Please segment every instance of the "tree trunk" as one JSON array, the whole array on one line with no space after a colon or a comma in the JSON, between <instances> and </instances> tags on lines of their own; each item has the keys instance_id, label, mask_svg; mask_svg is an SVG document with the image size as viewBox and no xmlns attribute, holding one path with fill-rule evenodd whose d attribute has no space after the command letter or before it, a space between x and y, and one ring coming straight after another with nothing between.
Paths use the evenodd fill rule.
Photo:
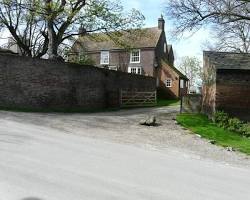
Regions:
<instances>
[{"instance_id":1,"label":"tree trunk","mask_svg":"<svg viewBox=\"0 0 250 200\"><path fill-rule=\"evenodd\" d=\"M53 27L53 23L52 22L48 22L48 39L49 37L48 51L49 59L57 59L58 57L58 46L57 37Z\"/></svg>"}]
</instances>

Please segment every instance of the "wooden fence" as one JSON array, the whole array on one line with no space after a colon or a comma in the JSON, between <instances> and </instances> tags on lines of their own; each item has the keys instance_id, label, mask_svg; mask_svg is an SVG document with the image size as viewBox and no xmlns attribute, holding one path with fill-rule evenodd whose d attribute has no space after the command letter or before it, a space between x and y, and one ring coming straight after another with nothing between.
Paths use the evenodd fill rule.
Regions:
<instances>
[{"instance_id":1,"label":"wooden fence","mask_svg":"<svg viewBox=\"0 0 250 200\"><path fill-rule=\"evenodd\" d=\"M120 103L121 107L138 107L151 106L155 106L157 103L157 92L155 91L149 92L135 91L131 91L121 90L120 97Z\"/></svg>"}]
</instances>

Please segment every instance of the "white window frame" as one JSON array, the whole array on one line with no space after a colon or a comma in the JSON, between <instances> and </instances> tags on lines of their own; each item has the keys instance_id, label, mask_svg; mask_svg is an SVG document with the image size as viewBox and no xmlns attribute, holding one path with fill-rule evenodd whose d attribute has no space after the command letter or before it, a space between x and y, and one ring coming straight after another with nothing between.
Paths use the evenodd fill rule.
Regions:
<instances>
[{"instance_id":1,"label":"white window frame","mask_svg":"<svg viewBox=\"0 0 250 200\"><path fill-rule=\"evenodd\" d=\"M106 50L102 50L104 51L101 51L100 56L100 64L103 65L109 65L110 61L110 52ZM107 58L107 62L105 62L106 60Z\"/></svg>"},{"instance_id":2,"label":"white window frame","mask_svg":"<svg viewBox=\"0 0 250 200\"><path fill-rule=\"evenodd\" d=\"M130 54L130 63L140 63L141 59L141 50L139 49L135 49L131 51ZM139 54L139 56L134 56L133 55L134 52L138 52ZM134 57L138 57L138 61L133 61L133 59Z\"/></svg>"},{"instance_id":3,"label":"white window frame","mask_svg":"<svg viewBox=\"0 0 250 200\"><path fill-rule=\"evenodd\" d=\"M138 67L134 66L136 67L131 66L133 67L128 67L128 73L135 74L143 75L142 74L142 67Z\"/></svg>"},{"instance_id":4,"label":"white window frame","mask_svg":"<svg viewBox=\"0 0 250 200\"><path fill-rule=\"evenodd\" d=\"M108 66L109 70L118 71L118 67L116 66L109 66L109 68Z\"/></svg>"},{"instance_id":5,"label":"white window frame","mask_svg":"<svg viewBox=\"0 0 250 200\"><path fill-rule=\"evenodd\" d=\"M173 83L172 79L169 78L164 81L166 87L171 88L172 86L172 81Z\"/></svg>"}]
</instances>

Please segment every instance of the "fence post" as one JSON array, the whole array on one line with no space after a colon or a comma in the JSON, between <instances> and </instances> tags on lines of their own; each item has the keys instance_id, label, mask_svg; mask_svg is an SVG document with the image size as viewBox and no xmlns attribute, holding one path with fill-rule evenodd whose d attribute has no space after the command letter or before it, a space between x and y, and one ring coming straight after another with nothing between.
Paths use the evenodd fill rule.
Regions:
<instances>
[{"instance_id":1,"label":"fence post","mask_svg":"<svg viewBox=\"0 0 250 200\"><path fill-rule=\"evenodd\" d=\"M123 107L122 106L122 89L120 89L119 92L119 108Z\"/></svg>"},{"instance_id":2,"label":"fence post","mask_svg":"<svg viewBox=\"0 0 250 200\"><path fill-rule=\"evenodd\" d=\"M183 107L183 95L180 96L181 100L180 109L180 113L182 113Z\"/></svg>"}]
</instances>

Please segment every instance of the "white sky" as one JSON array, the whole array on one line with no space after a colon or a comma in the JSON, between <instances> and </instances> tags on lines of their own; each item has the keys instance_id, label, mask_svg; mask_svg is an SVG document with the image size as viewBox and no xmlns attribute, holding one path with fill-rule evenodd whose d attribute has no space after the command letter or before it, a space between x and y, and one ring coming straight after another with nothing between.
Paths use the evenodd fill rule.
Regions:
<instances>
[{"instance_id":1,"label":"white sky","mask_svg":"<svg viewBox=\"0 0 250 200\"><path fill-rule=\"evenodd\" d=\"M171 20L166 19L165 15L164 17L166 22L166 26L165 27L167 39L168 43L173 45L174 50L175 52L175 56L177 59L184 56L196 56L202 59L203 52L202 45L209 37L209 31L204 29L198 31L190 37L184 37L177 40L173 40L173 38L171 38L171 31L172 33L174 27L171 24ZM168 1L166 0L122 0L123 5L127 9L135 8L139 10L145 17L146 18L145 23L145 27L150 27L157 26L158 24L158 19L162 13L164 15L164 9L165 7L164 2Z\"/></svg>"}]
</instances>

